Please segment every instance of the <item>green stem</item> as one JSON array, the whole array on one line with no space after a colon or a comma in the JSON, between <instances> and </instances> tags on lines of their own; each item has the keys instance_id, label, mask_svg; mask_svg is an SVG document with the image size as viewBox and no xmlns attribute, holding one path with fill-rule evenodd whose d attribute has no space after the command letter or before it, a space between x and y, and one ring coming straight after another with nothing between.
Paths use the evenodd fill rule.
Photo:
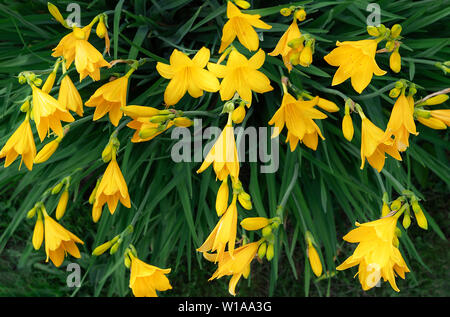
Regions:
<instances>
[{"instance_id":1,"label":"green stem","mask_svg":"<svg viewBox=\"0 0 450 317\"><path fill-rule=\"evenodd\" d=\"M300 164L296 163L294 169L293 177L292 178L280 203L277 208L276 215L278 217L282 220L283 218L283 214L284 208L297 180L298 174L299 165Z\"/></svg>"}]
</instances>

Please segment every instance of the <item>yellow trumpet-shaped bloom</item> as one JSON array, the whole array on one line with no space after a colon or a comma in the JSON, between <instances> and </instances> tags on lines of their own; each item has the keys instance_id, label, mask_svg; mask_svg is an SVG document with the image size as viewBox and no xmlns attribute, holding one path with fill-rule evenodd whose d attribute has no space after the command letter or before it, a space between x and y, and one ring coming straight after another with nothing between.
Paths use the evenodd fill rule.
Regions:
<instances>
[{"instance_id":1,"label":"yellow trumpet-shaped bloom","mask_svg":"<svg viewBox=\"0 0 450 317\"><path fill-rule=\"evenodd\" d=\"M106 169L99 185L96 191L95 200L93 207L93 221L97 222L101 215L103 205L107 203L110 213L114 214L119 200L126 208L131 208L130 199L126 182L117 163L115 155L114 154Z\"/></svg>"},{"instance_id":2,"label":"yellow trumpet-shaped bloom","mask_svg":"<svg viewBox=\"0 0 450 317\"><path fill-rule=\"evenodd\" d=\"M396 274L405 279L405 272L410 272L398 249L393 243L396 238L395 233L398 217L393 216L366 223L357 224L358 228L354 229L342 238L351 243L359 243L353 254L335 269L344 270L359 264L358 276L363 290L367 290L377 285L382 276L384 281L388 281L393 289L398 292L399 290L394 279Z\"/></svg>"},{"instance_id":3,"label":"yellow trumpet-shaped bloom","mask_svg":"<svg viewBox=\"0 0 450 317\"><path fill-rule=\"evenodd\" d=\"M32 90L33 106L32 108L33 116L37 129L39 137L41 141L48 135L51 129L58 136L62 137L64 133L62 126L61 121L69 122L73 122L74 119L67 109L54 98L37 87L32 84Z\"/></svg>"},{"instance_id":4,"label":"yellow trumpet-shaped bloom","mask_svg":"<svg viewBox=\"0 0 450 317\"><path fill-rule=\"evenodd\" d=\"M312 119L324 119L328 116L313 107L318 103L319 97L315 97L314 99L307 101L301 100L297 100L292 96L286 92L283 97L281 106L274 115L269 122L269 125L275 125L276 129L272 136L272 138L276 137L283 130L285 123L288 130L288 135L286 141L290 143L291 151L294 151L299 141L303 142L308 147L314 150L316 150L318 143L318 136L324 139L319 127L317 125Z\"/></svg>"},{"instance_id":5,"label":"yellow trumpet-shaped bloom","mask_svg":"<svg viewBox=\"0 0 450 317\"><path fill-rule=\"evenodd\" d=\"M128 77L126 75L109 82L98 88L85 104L87 107L96 107L93 119L95 121L103 117L107 112L109 115L109 119L114 126L117 126L123 115L121 108L126 106L126 102L128 83Z\"/></svg>"},{"instance_id":6,"label":"yellow trumpet-shaped bloom","mask_svg":"<svg viewBox=\"0 0 450 317\"><path fill-rule=\"evenodd\" d=\"M257 50L259 46L259 37L253 27L264 29L270 29L273 27L260 20L261 16L259 15L244 14L230 1L227 2L227 16L229 20L224 24L220 48L218 53L222 53L233 41L237 37L241 44L251 51Z\"/></svg>"},{"instance_id":7,"label":"yellow trumpet-shaped bloom","mask_svg":"<svg viewBox=\"0 0 450 317\"><path fill-rule=\"evenodd\" d=\"M36 155L36 149L32 131L31 126L29 121L29 117L27 114L26 118L8 140L4 146L0 151L0 158L6 158L4 166L7 167L14 162L18 155L21 155L21 161L19 167L20 170L23 161L26 167L30 170L32 170L33 164L34 159Z\"/></svg>"},{"instance_id":8,"label":"yellow trumpet-shaped bloom","mask_svg":"<svg viewBox=\"0 0 450 317\"><path fill-rule=\"evenodd\" d=\"M394 141L399 151L405 151L409 145L409 133L417 135L416 128L413 115L414 102L411 96L410 101L405 97L404 93L401 93L394 105L391 114L385 133L385 138L388 139L394 134Z\"/></svg>"},{"instance_id":9,"label":"yellow trumpet-shaped bloom","mask_svg":"<svg viewBox=\"0 0 450 317\"><path fill-rule=\"evenodd\" d=\"M83 116L83 103L80 95L77 89L68 75L66 75L61 81L58 98L58 102L65 107L65 108L77 113L78 116Z\"/></svg>"},{"instance_id":10,"label":"yellow trumpet-shaped bloom","mask_svg":"<svg viewBox=\"0 0 450 317\"><path fill-rule=\"evenodd\" d=\"M52 218L44 211L44 224L45 246L45 250L47 255L46 262L50 259L56 267L59 267L62 263L67 252L71 255L76 258L80 258L81 256L78 248L75 243L85 244L79 238L69 231L62 226Z\"/></svg>"},{"instance_id":11,"label":"yellow trumpet-shaped bloom","mask_svg":"<svg viewBox=\"0 0 450 317\"><path fill-rule=\"evenodd\" d=\"M135 297L157 297L156 291L165 291L173 288L172 287L168 279L165 275L170 273L171 269L162 269L155 266L150 265L146 263L129 253L131 261L130 274L130 279L129 286L132 290Z\"/></svg>"},{"instance_id":12,"label":"yellow trumpet-shaped bloom","mask_svg":"<svg viewBox=\"0 0 450 317\"><path fill-rule=\"evenodd\" d=\"M251 105L252 97L252 91L259 93L264 93L273 90L268 77L258 70L264 64L265 58L264 50L260 50L249 59L248 59L242 54L235 50L231 52L228 58L226 66L212 63L208 63L208 69L218 77L223 79L220 85L220 94L223 101L231 99L234 95L236 91L241 98L247 102L249 107Z\"/></svg>"},{"instance_id":13,"label":"yellow trumpet-shaped bloom","mask_svg":"<svg viewBox=\"0 0 450 317\"><path fill-rule=\"evenodd\" d=\"M57 57L62 56L66 59L67 67L70 67L71 63L75 60L75 66L77 71L80 75L80 81L89 75L94 81L100 80L100 67L111 67L111 65L105 60L100 52L94 47L88 41L92 26L89 25L81 29L76 27L73 28L73 32L65 36L53 50L52 56Z\"/></svg>"},{"instance_id":14,"label":"yellow trumpet-shaped bloom","mask_svg":"<svg viewBox=\"0 0 450 317\"><path fill-rule=\"evenodd\" d=\"M203 91L214 92L219 91L219 82L215 76L209 71L204 69L209 61L210 55L210 49L203 47L196 54L192 60L185 54L175 49L170 56L170 65L159 62L157 63L156 68L160 75L170 81L165 90L164 95L164 103L169 106L175 105L185 94L186 90L192 97L197 98L203 95Z\"/></svg>"},{"instance_id":15,"label":"yellow trumpet-shaped bloom","mask_svg":"<svg viewBox=\"0 0 450 317\"><path fill-rule=\"evenodd\" d=\"M214 272L212 276L209 280L220 278L226 275L230 275L232 276L229 283L229 293L234 296L236 295L235 288L241 277L247 278L250 270L250 265L256 254L261 243L259 242L248 243L236 249L235 249L233 253L227 252L226 251L223 257L218 264L218 269ZM205 258L210 261L214 261L216 256L214 254L210 254L204 253Z\"/></svg>"},{"instance_id":16,"label":"yellow trumpet-shaped bloom","mask_svg":"<svg viewBox=\"0 0 450 317\"><path fill-rule=\"evenodd\" d=\"M375 56L378 42L375 40L362 40L360 41L349 41L339 42L335 43L338 47L328 54L324 58L328 64L339 67L334 76L332 82L332 86L338 85L351 77L351 83L354 89L360 94L369 84L374 74L378 76L386 75L386 71L380 69L375 60Z\"/></svg>"},{"instance_id":17,"label":"yellow trumpet-shaped bloom","mask_svg":"<svg viewBox=\"0 0 450 317\"><path fill-rule=\"evenodd\" d=\"M196 173L201 173L213 163L213 168L218 179L222 181L229 175L237 179L239 175L239 160L235 140L233 127L230 119L227 124L211 149L204 160L204 161Z\"/></svg>"},{"instance_id":18,"label":"yellow trumpet-shaped bloom","mask_svg":"<svg viewBox=\"0 0 450 317\"><path fill-rule=\"evenodd\" d=\"M364 167L366 157L371 166L375 168L380 173L385 163L385 153L387 153L391 156L400 161L402 160L401 156L397 149L396 145L393 139L390 138L386 139L382 130L376 126L368 119L365 116L362 120L361 135L361 158L362 162L360 168L363 169Z\"/></svg>"},{"instance_id":19,"label":"yellow trumpet-shaped bloom","mask_svg":"<svg viewBox=\"0 0 450 317\"><path fill-rule=\"evenodd\" d=\"M303 43L301 43L301 46L297 48L293 48L288 45L289 42L295 39L299 39L301 37L301 33L299 29L297 23L295 18L292 23L282 36L278 42L274 50L267 55L274 56L281 55L284 64L287 68L290 73L293 67L290 59L291 55L295 52L300 52L303 48Z\"/></svg>"},{"instance_id":20,"label":"yellow trumpet-shaped bloom","mask_svg":"<svg viewBox=\"0 0 450 317\"><path fill-rule=\"evenodd\" d=\"M202 245L196 250L204 253L210 251L214 252L215 251L217 252L213 262L222 261L225 253L225 248L228 243L228 250L232 256L235 245L237 226L237 214L236 197L234 197L232 202L228 208L222 216L213 230Z\"/></svg>"}]
</instances>

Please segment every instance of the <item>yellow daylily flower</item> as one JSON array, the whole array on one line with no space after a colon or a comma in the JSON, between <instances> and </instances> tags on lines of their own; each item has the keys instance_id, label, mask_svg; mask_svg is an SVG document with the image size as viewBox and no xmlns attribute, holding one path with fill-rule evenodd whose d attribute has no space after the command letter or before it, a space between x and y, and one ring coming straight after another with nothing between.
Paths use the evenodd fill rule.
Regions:
<instances>
[{"instance_id":1,"label":"yellow daylily flower","mask_svg":"<svg viewBox=\"0 0 450 317\"><path fill-rule=\"evenodd\" d=\"M98 88L85 104L87 106L96 108L94 113L93 122L103 117L108 112L110 121L116 127L123 115L121 108L126 106L127 91L129 76L126 75L109 82Z\"/></svg>"},{"instance_id":2,"label":"yellow daylily flower","mask_svg":"<svg viewBox=\"0 0 450 317\"><path fill-rule=\"evenodd\" d=\"M159 62L157 63L156 68L160 75L170 81L165 90L164 95L164 101L166 105L170 106L174 105L185 95L186 91L194 98L198 98L203 95L203 91L214 92L219 91L219 82L215 76L209 71L204 69L209 61L210 55L210 50L203 46L195 55L192 60L185 54L176 49L175 48L170 57L170 65Z\"/></svg>"},{"instance_id":3,"label":"yellow daylily flower","mask_svg":"<svg viewBox=\"0 0 450 317\"><path fill-rule=\"evenodd\" d=\"M62 137L64 133L61 121L69 122L73 122L74 119L67 109L54 98L37 87L32 84L32 93L33 105L32 110L33 114L33 118L35 122L39 137L41 141L48 135L50 129L58 136Z\"/></svg>"},{"instance_id":4,"label":"yellow daylily flower","mask_svg":"<svg viewBox=\"0 0 450 317\"><path fill-rule=\"evenodd\" d=\"M235 288L241 277L247 278L249 274L250 270L250 265L256 254L261 243L260 241L257 242L249 243L235 249L233 253L229 251L224 254L223 258L219 261L218 265L218 269L214 272L212 276L209 280L217 279L222 277L226 275L230 275L232 276L229 283L229 293L234 296L236 295ZM213 262L216 257L216 254L210 254L204 253L204 257L208 260Z\"/></svg>"},{"instance_id":5,"label":"yellow daylily flower","mask_svg":"<svg viewBox=\"0 0 450 317\"><path fill-rule=\"evenodd\" d=\"M92 25L88 25L81 29L77 27L74 27L72 33L65 36L53 50L52 56L56 57L63 56L66 60L67 69L75 59L75 66L77 71L80 75L80 81L89 75L94 81L98 81L100 78L100 67L111 67L111 65L106 61L98 50L88 42L88 39L91 31Z\"/></svg>"},{"instance_id":6,"label":"yellow daylily flower","mask_svg":"<svg viewBox=\"0 0 450 317\"><path fill-rule=\"evenodd\" d=\"M332 82L332 86L337 85L351 78L352 87L360 94L369 84L374 74L378 76L386 75L386 71L380 69L376 63L375 58L378 42L375 40L368 39L370 40L336 42L337 48L324 57L324 58L328 64L339 67L334 76Z\"/></svg>"},{"instance_id":7,"label":"yellow daylily flower","mask_svg":"<svg viewBox=\"0 0 450 317\"><path fill-rule=\"evenodd\" d=\"M228 58L226 66L212 63L208 63L208 69L219 78L224 78L220 84L220 94L223 101L232 99L236 91L241 98L247 102L247 106L251 106L252 96L252 91L259 93L264 93L273 90L268 77L258 70L264 64L265 58L264 50L260 50L247 60L247 58L236 50L232 50Z\"/></svg>"},{"instance_id":8,"label":"yellow daylily flower","mask_svg":"<svg viewBox=\"0 0 450 317\"><path fill-rule=\"evenodd\" d=\"M107 203L110 213L114 214L119 200L126 208L131 208L130 199L126 182L118 165L114 153L106 169L98 187L96 191L95 200L92 211L93 221L97 222L101 215L102 209L104 204Z\"/></svg>"},{"instance_id":9,"label":"yellow daylily flower","mask_svg":"<svg viewBox=\"0 0 450 317\"><path fill-rule=\"evenodd\" d=\"M413 114L414 105L414 101L412 97L408 100L402 92L395 103L392 110L391 114L385 133L385 139L389 139L394 134L394 141L399 151L405 151L409 145L409 133L417 135Z\"/></svg>"},{"instance_id":10,"label":"yellow daylily flower","mask_svg":"<svg viewBox=\"0 0 450 317\"><path fill-rule=\"evenodd\" d=\"M61 84L59 89L58 102L67 109L77 113L78 116L83 117L83 103L80 95L77 89L68 75L67 75L61 80Z\"/></svg>"},{"instance_id":11,"label":"yellow daylily flower","mask_svg":"<svg viewBox=\"0 0 450 317\"><path fill-rule=\"evenodd\" d=\"M33 166L33 162L36 155L36 149L34 139L29 120L29 116L28 113L25 119L11 136L8 140L4 146L0 151L0 158L6 157L4 167L7 167L14 162L18 155L21 155L21 161L19 166L19 170L23 161L26 167L31 171Z\"/></svg>"},{"instance_id":12,"label":"yellow daylily flower","mask_svg":"<svg viewBox=\"0 0 450 317\"><path fill-rule=\"evenodd\" d=\"M362 161L360 169L364 169L365 159L366 158L371 166L375 168L380 173L385 163L385 153L387 153L391 156L400 161L402 160L401 156L397 149L396 145L393 139L386 139L383 131L372 123L368 118L364 117L362 120L361 133L361 159Z\"/></svg>"},{"instance_id":13,"label":"yellow daylily flower","mask_svg":"<svg viewBox=\"0 0 450 317\"><path fill-rule=\"evenodd\" d=\"M52 218L43 210L44 220L45 249L47 257L46 262L50 259L56 267L59 267L62 263L67 252L71 255L76 258L80 258L81 256L78 248L75 243L85 244L79 238L69 231L62 226Z\"/></svg>"},{"instance_id":14,"label":"yellow daylily flower","mask_svg":"<svg viewBox=\"0 0 450 317\"><path fill-rule=\"evenodd\" d=\"M210 251L216 251L214 262L220 261L224 258L226 244L228 244L228 250L232 256L233 254L235 244L237 228L237 214L236 197L233 197L233 201L225 212L222 216L213 230L202 245L196 250L203 253Z\"/></svg>"},{"instance_id":15,"label":"yellow daylily flower","mask_svg":"<svg viewBox=\"0 0 450 317\"><path fill-rule=\"evenodd\" d=\"M344 270L359 264L358 276L363 290L367 290L375 286L379 282L382 276L384 281L388 281L393 289L398 292L399 290L395 281L395 273L404 279L406 272L410 272L398 248L394 246L395 234L398 217L392 216L379 219L371 222L360 224L357 223L358 228L354 229L342 238L351 243L359 243L353 254L335 269Z\"/></svg>"},{"instance_id":16,"label":"yellow daylily flower","mask_svg":"<svg viewBox=\"0 0 450 317\"><path fill-rule=\"evenodd\" d=\"M213 163L213 168L218 179L222 181L229 175L236 179L239 177L239 160L235 140L233 127L231 123L230 117L227 124L211 149L205 158L203 163L197 171L197 173L201 173Z\"/></svg>"},{"instance_id":17,"label":"yellow daylily flower","mask_svg":"<svg viewBox=\"0 0 450 317\"><path fill-rule=\"evenodd\" d=\"M301 38L301 33L298 27L295 17L292 23L282 36L278 42L275 48L272 52L268 53L268 55L273 56L281 55L284 64L290 73L293 67L292 65L291 58L292 54L296 53L300 53L303 48L303 42L299 43L299 48L293 48L288 45L292 40Z\"/></svg>"},{"instance_id":18,"label":"yellow daylily flower","mask_svg":"<svg viewBox=\"0 0 450 317\"><path fill-rule=\"evenodd\" d=\"M237 37L241 44L251 51L257 50L259 46L259 37L253 27L264 29L270 29L273 27L260 20L261 16L259 15L244 14L230 1L227 2L227 16L229 20L224 25L219 53L222 53L233 41Z\"/></svg>"},{"instance_id":19,"label":"yellow daylily flower","mask_svg":"<svg viewBox=\"0 0 450 317\"><path fill-rule=\"evenodd\" d=\"M168 279L165 275L170 273L171 269L162 269L155 266L150 265L146 263L129 253L131 261L130 274L130 279L129 286L132 290L134 297L157 297L156 291L165 291L173 288L172 287Z\"/></svg>"},{"instance_id":20,"label":"yellow daylily flower","mask_svg":"<svg viewBox=\"0 0 450 317\"><path fill-rule=\"evenodd\" d=\"M315 97L314 99L308 101L300 100L302 99L297 100L287 92L283 95L282 103L280 107L270 120L268 125L275 125L276 129L271 138L273 138L279 135L284 127L285 123L288 130L288 135L286 141L290 143L290 147L291 151L294 151L299 141L303 142L308 147L314 150L316 150L318 143L318 136L324 139L319 127L317 125L312 119L324 119L328 116L313 107L318 103L319 97Z\"/></svg>"}]
</instances>

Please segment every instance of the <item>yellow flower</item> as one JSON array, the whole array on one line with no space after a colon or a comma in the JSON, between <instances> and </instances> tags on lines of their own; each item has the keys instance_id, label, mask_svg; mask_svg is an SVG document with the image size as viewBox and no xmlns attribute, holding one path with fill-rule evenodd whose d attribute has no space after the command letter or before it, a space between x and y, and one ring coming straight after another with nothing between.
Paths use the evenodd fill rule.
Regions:
<instances>
[{"instance_id":1,"label":"yellow flower","mask_svg":"<svg viewBox=\"0 0 450 317\"><path fill-rule=\"evenodd\" d=\"M235 245L237 226L237 214L236 197L233 197L233 201L218 222L216 226L210 234L202 245L196 250L203 253L210 251L218 251L215 255L214 262L220 261L224 258L225 250L226 245L228 244L228 249L231 255L233 255Z\"/></svg>"},{"instance_id":2,"label":"yellow flower","mask_svg":"<svg viewBox=\"0 0 450 317\"><path fill-rule=\"evenodd\" d=\"M220 278L226 275L230 275L232 276L229 283L229 293L234 296L236 295L235 290L237 284L241 277L247 278L250 270L250 265L256 254L261 243L260 241L257 242L249 243L242 246L238 248L232 253L229 251L224 254L223 258L219 261L218 265L218 269L214 272L212 276L209 280ZM204 253L204 257L208 260L213 262L217 255Z\"/></svg>"},{"instance_id":3,"label":"yellow flower","mask_svg":"<svg viewBox=\"0 0 450 317\"><path fill-rule=\"evenodd\" d=\"M92 26L88 25L81 29L74 26L72 33L65 35L53 51L52 56L57 57L62 56L66 59L67 67L68 69L75 59L75 67L80 75L80 82L88 75L95 81L100 79L100 67L112 67L109 63L105 61L101 53L94 47L88 41Z\"/></svg>"},{"instance_id":4,"label":"yellow flower","mask_svg":"<svg viewBox=\"0 0 450 317\"><path fill-rule=\"evenodd\" d=\"M49 257L53 263L58 268L62 263L67 252L76 258L80 258L81 256L78 248L75 243L79 243L84 244L79 238L70 232L62 226L47 214L44 209L43 213L44 217L45 250L47 255L46 262L48 262Z\"/></svg>"},{"instance_id":5,"label":"yellow flower","mask_svg":"<svg viewBox=\"0 0 450 317\"><path fill-rule=\"evenodd\" d=\"M74 26L72 33L65 36L53 50L52 56L57 57L62 56L66 59L67 69L75 59L75 66L77 71L80 75L80 81L89 75L94 81L100 80L100 67L111 67L111 65L106 61L98 50L88 42L88 39L91 31L92 25L88 25L81 29Z\"/></svg>"},{"instance_id":6,"label":"yellow flower","mask_svg":"<svg viewBox=\"0 0 450 317\"><path fill-rule=\"evenodd\" d=\"M208 62L210 57L210 52L208 48L202 47L196 54L192 60L185 54L176 49L175 48L170 57L170 65L159 62L157 63L156 68L160 75L170 81L165 90L164 95L164 103L169 106L175 105L185 94L186 90L192 97L197 98L203 95L203 91L214 92L219 91L219 82L215 76L209 71L204 69Z\"/></svg>"},{"instance_id":7,"label":"yellow flower","mask_svg":"<svg viewBox=\"0 0 450 317\"><path fill-rule=\"evenodd\" d=\"M334 76L332 82L332 87L339 84L351 77L351 83L354 89L359 93L360 93L367 87L371 80L373 75L380 76L386 74L386 71L380 69L375 60L376 49L378 44L376 40L363 40L359 41L347 41L341 42L337 41L337 48L324 57L328 64L339 67Z\"/></svg>"},{"instance_id":8,"label":"yellow flower","mask_svg":"<svg viewBox=\"0 0 450 317\"><path fill-rule=\"evenodd\" d=\"M128 82L128 76L124 76L109 82L98 88L85 104L87 107L96 107L93 119L95 121L103 117L107 113L109 113L109 119L114 126L117 126L123 115L121 108L126 106L126 102Z\"/></svg>"},{"instance_id":9,"label":"yellow flower","mask_svg":"<svg viewBox=\"0 0 450 317\"><path fill-rule=\"evenodd\" d=\"M60 89L59 90L58 101L61 105L65 106L65 108L77 113L78 116L83 116L83 103L80 95L77 89L68 75L66 75L61 81Z\"/></svg>"},{"instance_id":10,"label":"yellow flower","mask_svg":"<svg viewBox=\"0 0 450 317\"><path fill-rule=\"evenodd\" d=\"M299 29L295 18L292 23L289 27L285 32L278 42L274 50L267 55L274 56L281 55L284 64L287 68L289 72L292 70L292 63L290 60L292 53L296 52L300 52L303 48L303 43L298 43L302 45L298 48L293 48L288 45L292 40L301 38L301 33Z\"/></svg>"},{"instance_id":11,"label":"yellow flower","mask_svg":"<svg viewBox=\"0 0 450 317\"><path fill-rule=\"evenodd\" d=\"M251 51L257 50L259 46L259 36L253 28L254 27L262 29L270 29L273 27L260 20L261 16L257 15L244 14L230 1L227 2L227 16L229 20L224 25L219 53L222 53L233 41L237 37L241 44Z\"/></svg>"},{"instance_id":12,"label":"yellow flower","mask_svg":"<svg viewBox=\"0 0 450 317\"><path fill-rule=\"evenodd\" d=\"M130 253L129 254L131 260L130 275L130 279L129 286L132 290L135 297L157 297L156 291L165 291L172 288L168 279L165 275L166 274L170 273L171 269L162 269L155 266L150 265L142 261Z\"/></svg>"},{"instance_id":13,"label":"yellow flower","mask_svg":"<svg viewBox=\"0 0 450 317\"><path fill-rule=\"evenodd\" d=\"M417 120L424 125L429 127L433 129L446 129L447 127L447 125L442 121L438 119L430 117L430 118L417 117Z\"/></svg>"},{"instance_id":14,"label":"yellow flower","mask_svg":"<svg viewBox=\"0 0 450 317\"><path fill-rule=\"evenodd\" d=\"M258 70L264 64L265 58L265 52L261 49L247 60L247 58L236 50L233 50L230 54L226 66L212 63L208 63L208 69L218 77L223 79L220 85L220 94L223 101L231 99L236 91L241 98L247 102L248 106L251 106L252 96L252 91L259 93L264 93L273 90L268 77Z\"/></svg>"},{"instance_id":15,"label":"yellow flower","mask_svg":"<svg viewBox=\"0 0 450 317\"><path fill-rule=\"evenodd\" d=\"M33 118L35 122L40 140L42 141L49 132L50 129L58 136L62 137L64 133L62 128L61 121L69 122L73 122L74 119L67 109L54 98L37 87L32 84L32 91L33 105L32 110L33 114Z\"/></svg>"},{"instance_id":16,"label":"yellow flower","mask_svg":"<svg viewBox=\"0 0 450 317\"><path fill-rule=\"evenodd\" d=\"M323 140L324 138L319 128L313 119L324 119L328 116L313 107L318 103L319 97L315 97L314 99L307 101L301 100L297 100L292 96L286 92L283 97L281 106L274 115L269 122L269 125L275 125L278 131L273 132L272 138L276 137L283 130L285 123L288 130L288 135L286 141L290 143L291 151L294 151L299 141L303 142L307 146L315 151L318 144L318 134Z\"/></svg>"},{"instance_id":17,"label":"yellow flower","mask_svg":"<svg viewBox=\"0 0 450 317\"><path fill-rule=\"evenodd\" d=\"M27 114L26 118L8 140L0 152L0 158L6 157L4 167L7 167L14 162L18 155L22 155L19 169L24 161L26 167L31 171L33 166L33 162L36 155L36 149L28 114Z\"/></svg>"},{"instance_id":18,"label":"yellow flower","mask_svg":"<svg viewBox=\"0 0 450 317\"><path fill-rule=\"evenodd\" d=\"M400 161L402 160L400 155L397 149L393 139L385 139L383 131L372 123L370 120L365 117L362 119L361 136L361 159L362 161L360 169L364 169L365 159L366 158L371 166L375 168L380 173L385 163L385 153L387 153L391 156Z\"/></svg>"},{"instance_id":19,"label":"yellow flower","mask_svg":"<svg viewBox=\"0 0 450 317\"><path fill-rule=\"evenodd\" d=\"M239 162L233 127L229 118L229 121L204 160L204 161L196 173L201 173L213 163L213 168L218 179L222 181L229 175L237 179L239 175Z\"/></svg>"},{"instance_id":20,"label":"yellow flower","mask_svg":"<svg viewBox=\"0 0 450 317\"><path fill-rule=\"evenodd\" d=\"M110 213L114 214L119 200L125 207L130 208L131 206L127 185L120 169L118 165L114 154L106 169L96 192L94 205L93 206L93 221L96 223L101 215L103 205L107 203Z\"/></svg>"},{"instance_id":21,"label":"yellow flower","mask_svg":"<svg viewBox=\"0 0 450 317\"><path fill-rule=\"evenodd\" d=\"M399 151L405 151L409 145L409 134L411 133L417 135L416 128L414 121L413 113L412 109L414 108L414 102L411 96L409 101L402 92L395 103L392 110L391 114L385 133L385 138L388 139L394 134L394 141Z\"/></svg>"},{"instance_id":22,"label":"yellow flower","mask_svg":"<svg viewBox=\"0 0 450 317\"><path fill-rule=\"evenodd\" d=\"M357 224L358 228L354 229L342 238L351 243L359 243L353 254L335 269L340 270L344 270L359 264L358 276L363 290L367 290L373 287L379 282L382 276L384 281L388 281L393 289L398 292L399 290L395 281L395 273L404 279L406 272L410 272L399 251L393 244L396 237L395 234L398 217L393 216L366 223Z\"/></svg>"},{"instance_id":23,"label":"yellow flower","mask_svg":"<svg viewBox=\"0 0 450 317\"><path fill-rule=\"evenodd\" d=\"M309 66L312 62L312 53L313 55L312 49L310 45L306 45L302 50L299 57L299 64L304 67L309 67Z\"/></svg>"}]
</instances>

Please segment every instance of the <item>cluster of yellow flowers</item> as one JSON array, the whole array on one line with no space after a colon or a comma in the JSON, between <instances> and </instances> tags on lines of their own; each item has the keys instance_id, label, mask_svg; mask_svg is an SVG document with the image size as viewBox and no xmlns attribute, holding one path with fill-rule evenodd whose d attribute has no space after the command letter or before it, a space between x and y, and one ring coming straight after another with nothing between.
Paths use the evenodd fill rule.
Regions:
<instances>
[{"instance_id":1,"label":"cluster of yellow flowers","mask_svg":"<svg viewBox=\"0 0 450 317\"><path fill-rule=\"evenodd\" d=\"M119 60L107 62L102 55L89 41L92 27L97 23L96 35L105 39L105 52L110 53L106 14L97 15L86 27L68 26L56 7L49 3L49 10L56 20L72 31L63 37L51 55L58 58L41 89L42 80L31 72L21 72L18 81L31 87L31 93L20 109L26 113L24 121L10 137L0 152L0 158L6 157L5 168L13 163L19 154L29 171L34 165L47 161L55 151L74 121L71 111L82 117L84 112L82 98L67 73L73 62L82 82L88 75L94 81L100 80L100 69L127 62L131 69L125 74L99 87L84 105L95 108L92 119L96 121L108 114L110 123L116 127L102 153L102 161L109 164L89 197L93 222L99 222L105 203L112 215L115 211L119 201L127 208L132 208L126 181L117 162L117 155L120 145L117 134L124 125L136 131L130 141L136 143L149 141L173 126L188 128L193 122L182 111L172 108L187 94L198 99L204 92L219 93L224 104L222 113L228 115L225 127L196 173L202 173L212 164L216 177L221 183L217 194L215 206L219 221L198 250L208 260L218 264L210 280L230 274L229 291L234 296L236 286L241 277L247 278L250 273L250 265L255 256L271 261L275 254L274 244L277 230L283 220L281 203L275 218L254 217L244 218L240 224L245 231L261 230L261 239L250 243L244 234L237 248L238 204L248 211L252 209L251 196L245 191L239 178L240 166L233 125L241 123L252 104L252 92L263 94L273 90L269 79L260 69L265 61L265 53L260 47L259 38L254 28L271 29L270 25L262 21L260 15L243 13L238 7L249 9L248 1L227 1L227 21L223 28L218 63L210 62L211 51L203 46L192 58L175 48L171 54L169 64L158 62L155 68L162 77L169 80L164 92L165 109L127 104L127 94L130 77L146 60ZM356 111L361 118L361 170L366 161L380 172L385 165L385 152L400 162L402 152L409 148L409 134L417 135L415 120L433 129L445 129L450 123L450 110L428 110L423 108L445 102L449 97L442 91L414 102L416 84L402 79L396 82L389 95L396 99L385 131L373 124L365 115L360 105L347 98L342 123L343 136L350 142L354 131L351 113ZM403 278L409 271L398 248L397 220L404 212L403 225L406 229L410 223L410 205L420 227L427 229L427 222L414 193L406 191L390 205L385 196L381 219L362 224L343 237L346 241L359 244L353 255L336 268L342 270L359 264L359 279L364 290L371 289L382 277L397 291L395 273ZM397 74L401 68L401 58L399 54L401 26L396 24L390 30L383 25L368 28L368 34L376 38L368 40L336 42L337 47L324 57L327 63L338 68L330 85L338 85L350 78L352 87L360 94L370 83L373 75L382 76L387 72L378 67L375 59L376 53L390 52L390 68ZM277 137L286 125L290 150L294 152L299 142L313 150L317 149L319 137L325 139L316 121L326 119L327 115L321 111L337 112L341 109L333 102L297 88L284 75L281 79L283 91L281 105L268 123L276 128L271 138ZM48 196L61 193L56 211L56 220L63 218L68 201L71 174L45 192L28 214L28 218L37 218L32 239L34 249L39 250L45 236L45 252L56 267L61 265L67 253L77 258L81 256L76 244L84 243L47 214L44 203ZM280 10L283 16L293 16L293 21L269 55L280 56L289 73L297 64L307 68L312 64L315 47L315 38L299 29L297 22L306 20L305 7L291 7ZM130 287L135 296L157 296L156 291L164 291L172 288L166 276L171 271L147 264L138 258L136 248L131 244L126 247L123 264L130 269ZM312 270L317 277L322 275L322 262L312 233L305 228L306 251ZM109 250L111 255L116 252L126 236L132 232L138 213L123 232L94 249L93 255L98 256ZM53 134L57 136L37 153L30 121L34 121L40 141ZM63 70L57 100L50 95L60 65ZM249 59L232 44L235 38L253 54ZM377 51L378 44L383 40L387 41L385 49ZM132 119L120 122L124 115ZM70 123L63 127L61 122Z\"/></svg>"}]
</instances>

